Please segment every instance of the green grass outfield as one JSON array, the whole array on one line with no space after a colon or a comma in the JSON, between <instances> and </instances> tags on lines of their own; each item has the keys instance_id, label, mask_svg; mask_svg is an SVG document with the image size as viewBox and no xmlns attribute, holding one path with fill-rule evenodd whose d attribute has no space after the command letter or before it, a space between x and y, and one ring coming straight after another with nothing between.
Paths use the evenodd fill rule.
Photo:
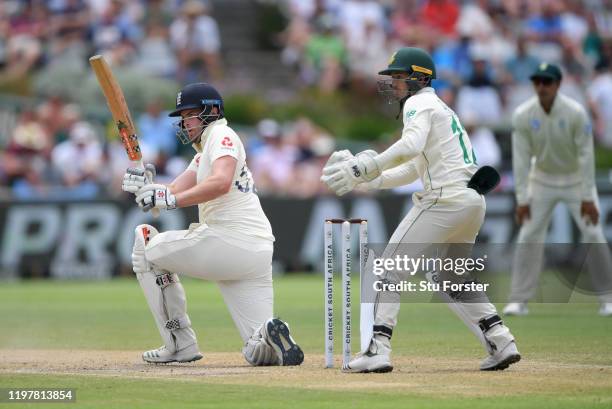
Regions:
<instances>
[{"instance_id":1,"label":"green grass outfield","mask_svg":"<svg viewBox=\"0 0 612 409\"><path fill-rule=\"evenodd\" d=\"M307 353L304 365L298 368L248 368L240 356L241 342L215 284L185 278L189 312L205 359L194 364L157 366L147 365L140 361L140 351L162 345L136 279L121 279L104 282L66 282L40 281L0 284L0 388L19 387L71 387L77 390L77 404L0 404L0 407L135 408L188 408L192 407L263 408L415 407L422 408L612 408L612 318L598 317L596 303L531 305L531 316L506 319L517 339L524 360L505 372L483 373L476 370L484 352L476 339L444 304L403 304L393 340L395 372L388 374L341 374L338 369L323 369L323 281L320 275L293 275L275 279L275 313L291 324L293 335ZM353 346L357 350L358 336L356 323Z\"/></svg>"}]
</instances>

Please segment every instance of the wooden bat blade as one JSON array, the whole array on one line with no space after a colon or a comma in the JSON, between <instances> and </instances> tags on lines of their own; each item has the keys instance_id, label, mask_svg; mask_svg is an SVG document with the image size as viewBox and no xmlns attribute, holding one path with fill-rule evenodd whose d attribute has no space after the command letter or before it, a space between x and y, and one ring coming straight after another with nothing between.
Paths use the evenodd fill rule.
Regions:
<instances>
[{"instance_id":1,"label":"wooden bat blade","mask_svg":"<svg viewBox=\"0 0 612 409\"><path fill-rule=\"evenodd\" d=\"M119 132L120 137L130 160L139 162L139 167L144 169L144 166L136 132L124 95L110 68L102 56L96 55L89 59L90 64L96 76L105 97L108 106ZM158 208L153 208L151 214L155 217L159 217L160 212ZM151 183L153 176L147 175L147 183Z\"/></svg>"},{"instance_id":2,"label":"wooden bat blade","mask_svg":"<svg viewBox=\"0 0 612 409\"><path fill-rule=\"evenodd\" d=\"M109 66L101 55L95 55L89 59L90 64L96 76L105 98L114 121L118 129L119 135L125 148L129 158L133 161L141 161L142 157L135 128L124 95Z\"/></svg>"}]
</instances>

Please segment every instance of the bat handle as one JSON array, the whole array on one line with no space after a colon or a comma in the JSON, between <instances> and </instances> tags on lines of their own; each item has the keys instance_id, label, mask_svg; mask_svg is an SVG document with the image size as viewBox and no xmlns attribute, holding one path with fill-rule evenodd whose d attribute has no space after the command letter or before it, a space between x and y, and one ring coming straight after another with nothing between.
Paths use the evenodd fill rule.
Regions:
<instances>
[{"instance_id":1,"label":"bat handle","mask_svg":"<svg viewBox=\"0 0 612 409\"><path fill-rule=\"evenodd\" d=\"M141 167L144 171L145 169L145 176L148 184L149 183L153 183L153 176L151 172L147 171L145 167L142 159L140 159L139 163L140 169ZM157 208L153 208L151 211L152 215L154 218L158 218L160 215L160 210Z\"/></svg>"}]
</instances>

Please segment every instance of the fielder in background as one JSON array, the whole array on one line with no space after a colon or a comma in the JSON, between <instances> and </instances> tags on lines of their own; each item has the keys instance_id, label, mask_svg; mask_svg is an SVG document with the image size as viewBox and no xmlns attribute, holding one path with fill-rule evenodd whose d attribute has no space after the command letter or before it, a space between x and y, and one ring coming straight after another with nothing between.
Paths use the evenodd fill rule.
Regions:
<instances>
[{"instance_id":1,"label":"fielder in background","mask_svg":"<svg viewBox=\"0 0 612 409\"><path fill-rule=\"evenodd\" d=\"M164 343L162 347L143 353L143 360L153 363L186 362L202 359L186 308L185 292L179 280L179 273L216 282L244 343L243 356L252 365L300 365L303 360L303 352L290 336L287 324L273 317L272 257L274 237L268 220L255 193L251 174L246 165L245 149L239 137L228 125L224 117L223 100L215 88L205 83L196 83L185 86L177 95L176 108L169 116L179 117L177 135L183 144L192 144L196 153L188 168L169 185L146 184L143 170L129 168L124 177L123 190L134 193L138 204L145 212L155 208L163 211L198 205L200 222L191 224L188 230L159 232L151 225L139 225L136 229L132 258L133 267L156 322Z\"/></svg>"},{"instance_id":2,"label":"fielder in background","mask_svg":"<svg viewBox=\"0 0 612 409\"><path fill-rule=\"evenodd\" d=\"M393 259L401 245L414 249L431 247L433 243L473 244L483 222L485 213L485 200L483 196L497 184L500 176L491 168L478 169L469 138L454 112L436 95L430 83L436 76L436 70L431 56L420 48L403 48L394 54L387 68L378 74L392 77L379 83L379 91L391 101L399 102L404 125L401 139L380 154L370 150L353 155L347 151L334 152L324 169L322 179L337 195L343 195L359 185L369 189L387 189L408 184L420 177L425 189L413 195L414 205L392 235L383 257ZM477 336L489 355L481 364L480 370L502 370L521 359L513 337L484 292L471 293L470 301L466 303L466 295L461 292L440 294L451 308ZM390 342L400 308L400 293L387 292L385 301L377 298L374 315L373 337L368 348L351 361L345 371L352 372L386 372L392 370ZM387 272L381 278L393 282L408 279L408 272ZM421 257L420 250L410 256Z\"/></svg>"},{"instance_id":3,"label":"fielder in background","mask_svg":"<svg viewBox=\"0 0 612 409\"><path fill-rule=\"evenodd\" d=\"M526 315L528 311L526 303L534 296L540 273L546 235L554 208L559 203L566 203L582 235L582 242L604 244L591 246L589 257L598 258L599 268L589 268L595 286L601 285L609 280L611 262L608 248L599 219L599 203L594 177L593 135L589 118L584 108L577 102L558 92L562 78L560 67L542 62L531 77L536 94L517 108L513 116L513 168L517 203L516 218L520 228L513 266L512 286L509 303L502 312L507 315ZM612 316L612 294L599 294L602 302L600 315Z\"/></svg>"}]
</instances>

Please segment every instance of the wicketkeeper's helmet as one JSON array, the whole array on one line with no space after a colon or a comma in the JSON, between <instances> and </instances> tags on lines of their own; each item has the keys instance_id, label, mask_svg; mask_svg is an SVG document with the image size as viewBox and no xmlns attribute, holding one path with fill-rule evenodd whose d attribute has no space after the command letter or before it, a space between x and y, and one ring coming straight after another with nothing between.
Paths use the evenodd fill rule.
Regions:
<instances>
[{"instance_id":1,"label":"wicketkeeper's helmet","mask_svg":"<svg viewBox=\"0 0 612 409\"><path fill-rule=\"evenodd\" d=\"M390 60L387 68L379 72L380 75L390 75L396 72L405 72L409 74L419 72L427 75L434 79L436 78L436 71L434 62L430 54L421 48L409 47L404 47L394 53Z\"/></svg>"},{"instance_id":2,"label":"wicketkeeper's helmet","mask_svg":"<svg viewBox=\"0 0 612 409\"><path fill-rule=\"evenodd\" d=\"M379 72L379 75L391 75L395 73L406 73L410 75L405 80L408 87L408 91L406 95L398 95L393 86L392 80L383 80L378 82L378 89L381 94L388 98L390 103L399 101L401 105L408 98L424 87L429 86L432 79L436 79L436 71L434 62L429 53L422 49L413 47L404 47L392 55L387 68Z\"/></svg>"}]
</instances>

